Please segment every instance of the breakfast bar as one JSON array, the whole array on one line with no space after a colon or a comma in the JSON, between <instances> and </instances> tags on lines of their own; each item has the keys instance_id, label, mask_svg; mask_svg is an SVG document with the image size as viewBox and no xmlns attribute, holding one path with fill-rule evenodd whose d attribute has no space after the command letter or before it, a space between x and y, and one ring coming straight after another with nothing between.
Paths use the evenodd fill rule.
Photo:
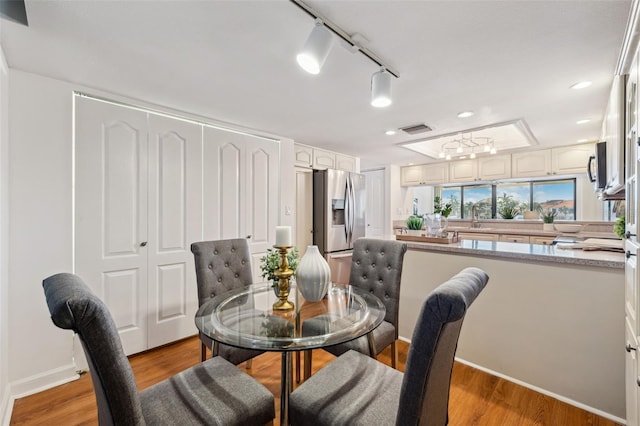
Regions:
<instances>
[{"instance_id":1,"label":"breakfast bar","mask_svg":"<svg viewBox=\"0 0 640 426\"><path fill-rule=\"evenodd\" d=\"M625 353L624 320L625 254L606 251L586 251L549 245L469 240L448 244L438 244L407 241L408 249L405 257L400 296L400 338L410 338L421 302L432 289L464 267L474 266L485 270L490 277L488 286L466 318L458 345L457 360L515 382L618 421L625 418L624 357Z\"/></svg>"}]
</instances>

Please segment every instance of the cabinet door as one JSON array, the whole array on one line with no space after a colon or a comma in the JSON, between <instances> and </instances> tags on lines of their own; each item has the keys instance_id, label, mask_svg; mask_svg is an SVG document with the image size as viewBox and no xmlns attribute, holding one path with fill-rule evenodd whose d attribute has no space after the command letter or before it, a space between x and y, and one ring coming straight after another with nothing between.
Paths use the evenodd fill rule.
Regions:
<instances>
[{"instance_id":1,"label":"cabinet door","mask_svg":"<svg viewBox=\"0 0 640 426\"><path fill-rule=\"evenodd\" d=\"M147 205L147 168L148 130L147 113L85 98L77 98L75 119L76 133L75 155L76 159L75 211L74 226L76 272L106 304L113 316L126 354L133 354L147 349L147 240Z\"/></svg>"},{"instance_id":2,"label":"cabinet door","mask_svg":"<svg viewBox=\"0 0 640 426\"><path fill-rule=\"evenodd\" d=\"M519 153L515 153L511 155L512 161L512 177L539 177L549 175L551 174L551 150L540 150L538 151L525 152Z\"/></svg>"},{"instance_id":3,"label":"cabinet door","mask_svg":"<svg viewBox=\"0 0 640 426\"><path fill-rule=\"evenodd\" d=\"M444 163L438 163L426 165L423 165L421 169L422 179L422 185L434 185L441 184L449 182L449 168L448 164L443 162Z\"/></svg>"},{"instance_id":4,"label":"cabinet door","mask_svg":"<svg viewBox=\"0 0 640 426\"><path fill-rule=\"evenodd\" d=\"M500 241L510 242L521 243L529 243L530 241L530 237L525 235L519 235L501 234L499 240Z\"/></svg>"},{"instance_id":5,"label":"cabinet door","mask_svg":"<svg viewBox=\"0 0 640 426\"><path fill-rule=\"evenodd\" d=\"M638 365L639 361L638 350L638 342L629 325L629 321L625 321L625 384L626 408L626 426L638 426L639 404L640 393L638 380L639 376Z\"/></svg>"},{"instance_id":6,"label":"cabinet door","mask_svg":"<svg viewBox=\"0 0 640 426\"><path fill-rule=\"evenodd\" d=\"M573 146L561 147L552 149L552 174L581 174L585 172L589 158L594 152L594 144L583 144Z\"/></svg>"},{"instance_id":7,"label":"cabinet door","mask_svg":"<svg viewBox=\"0 0 640 426\"><path fill-rule=\"evenodd\" d=\"M149 239L147 247L148 257L148 348L155 347L193 335L193 319L198 307L197 290L193 256L190 249L191 243L201 240L202 236L202 126L168 117L151 114L149 118L149 139L148 162L149 171L148 212L148 227Z\"/></svg>"},{"instance_id":8,"label":"cabinet door","mask_svg":"<svg viewBox=\"0 0 640 426\"><path fill-rule=\"evenodd\" d=\"M487 180L506 179L511 178L511 155L493 155L493 156L477 158L479 180Z\"/></svg>"},{"instance_id":9,"label":"cabinet door","mask_svg":"<svg viewBox=\"0 0 640 426\"><path fill-rule=\"evenodd\" d=\"M453 183L454 182L470 182L478 180L478 169L477 160L463 160L461 161L456 161L449 163L449 181Z\"/></svg>"},{"instance_id":10,"label":"cabinet door","mask_svg":"<svg viewBox=\"0 0 640 426\"><path fill-rule=\"evenodd\" d=\"M297 166L311 168L313 167L313 148L305 145L298 144L294 144L295 164Z\"/></svg>"},{"instance_id":11,"label":"cabinet door","mask_svg":"<svg viewBox=\"0 0 640 426\"><path fill-rule=\"evenodd\" d=\"M407 166L405 167L401 167L401 185L403 186L422 185L422 170L423 166Z\"/></svg>"},{"instance_id":12,"label":"cabinet door","mask_svg":"<svg viewBox=\"0 0 640 426\"><path fill-rule=\"evenodd\" d=\"M356 172L356 159L353 157L341 154L335 154L335 159L336 169L345 171Z\"/></svg>"},{"instance_id":13,"label":"cabinet door","mask_svg":"<svg viewBox=\"0 0 640 426\"><path fill-rule=\"evenodd\" d=\"M492 234L472 233L459 233L459 239L471 240L488 241L498 241L499 239L499 234Z\"/></svg>"},{"instance_id":14,"label":"cabinet door","mask_svg":"<svg viewBox=\"0 0 640 426\"><path fill-rule=\"evenodd\" d=\"M328 151L322 150L314 147L313 152L313 169L336 169L336 158L335 153Z\"/></svg>"},{"instance_id":15,"label":"cabinet door","mask_svg":"<svg viewBox=\"0 0 640 426\"><path fill-rule=\"evenodd\" d=\"M531 236L530 239L530 243L535 244L548 245L552 245L555 239L554 238L546 237L541 237Z\"/></svg>"},{"instance_id":16,"label":"cabinet door","mask_svg":"<svg viewBox=\"0 0 640 426\"><path fill-rule=\"evenodd\" d=\"M625 313L634 336L638 337L640 333L639 325L638 312L639 295L638 288L638 267L637 269L639 249L637 245L629 241L625 241L625 250L627 254L627 258L625 264Z\"/></svg>"}]
</instances>

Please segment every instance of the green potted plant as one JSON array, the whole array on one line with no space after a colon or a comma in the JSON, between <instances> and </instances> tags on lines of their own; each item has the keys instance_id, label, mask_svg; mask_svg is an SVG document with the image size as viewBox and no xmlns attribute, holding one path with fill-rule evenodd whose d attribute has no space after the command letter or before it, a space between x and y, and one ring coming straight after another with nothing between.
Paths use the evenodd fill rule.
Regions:
<instances>
[{"instance_id":1,"label":"green potted plant","mask_svg":"<svg viewBox=\"0 0 640 426\"><path fill-rule=\"evenodd\" d=\"M269 281L276 292L278 291L278 279L275 274L279 267L278 265L280 257L279 251L274 249L269 248L264 256L260 258L260 268L262 273L261 275L265 280ZM299 262L299 252L297 247L292 247L287 254L287 259L289 264L289 268L295 272Z\"/></svg>"},{"instance_id":2,"label":"green potted plant","mask_svg":"<svg viewBox=\"0 0 640 426\"><path fill-rule=\"evenodd\" d=\"M543 221L543 230L548 231L553 231L554 229L553 223L555 218L557 215L557 211L554 209L539 209L539 214Z\"/></svg>"},{"instance_id":3,"label":"green potted plant","mask_svg":"<svg viewBox=\"0 0 640 426\"><path fill-rule=\"evenodd\" d=\"M406 224L408 229L408 234L418 236L422 235L422 228L424 224L424 219L419 216L408 216L410 217L406 220Z\"/></svg>"},{"instance_id":4,"label":"green potted plant","mask_svg":"<svg viewBox=\"0 0 640 426\"><path fill-rule=\"evenodd\" d=\"M518 208L517 207L507 206L503 206L498 213L503 219L513 219L520 213Z\"/></svg>"},{"instance_id":5,"label":"green potted plant","mask_svg":"<svg viewBox=\"0 0 640 426\"><path fill-rule=\"evenodd\" d=\"M626 229L625 216L622 216L617 219L615 224L614 225L614 231L617 236L622 239L625 239L626 235Z\"/></svg>"},{"instance_id":6,"label":"green potted plant","mask_svg":"<svg viewBox=\"0 0 640 426\"><path fill-rule=\"evenodd\" d=\"M452 204L451 202L445 203L447 204L442 205L441 197L439 196L435 196L434 199L434 213L440 213L442 217L447 218L451 214L452 210Z\"/></svg>"}]
</instances>

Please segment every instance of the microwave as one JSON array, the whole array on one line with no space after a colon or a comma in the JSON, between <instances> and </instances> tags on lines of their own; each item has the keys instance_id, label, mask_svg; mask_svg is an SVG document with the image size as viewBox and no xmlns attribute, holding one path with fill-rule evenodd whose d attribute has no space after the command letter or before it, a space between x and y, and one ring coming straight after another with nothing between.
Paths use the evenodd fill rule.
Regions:
<instances>
[{"instance_id":1,"label":"microwave","mask_svg":"<svg viewBox=\"0 0 640 426\"><path fill-rule=\"evenodd\" d=\"M606 188L607 182L607 172L606 141L596 143L595 148L595 153L590 156L587 166L587 172L590 182L593 183L595 191L602 191Z\"/></svg>"}]
</instances>

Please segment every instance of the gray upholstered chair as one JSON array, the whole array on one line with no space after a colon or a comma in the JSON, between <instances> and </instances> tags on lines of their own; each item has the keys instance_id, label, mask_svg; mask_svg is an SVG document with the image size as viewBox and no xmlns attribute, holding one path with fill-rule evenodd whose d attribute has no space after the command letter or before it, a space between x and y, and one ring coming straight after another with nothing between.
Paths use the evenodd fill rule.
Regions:
<instances>
[{"instance_id":1,"label":"gray upholstered chair","mask_svg":"<svg viewBox=\"0 0 640 426\"><path fill-rule=\"evenodd\" d=\"M89 366L97 401L99 425L185 425L189 424L226 425L267 424L272 422L275 415L274 398L269 390L227 361L219 357L205 361L139 393L128 359L124 353L114 320L104 303L75 275L64 273L46 278L43 283L47 304L54 324L60 328L73 330L79 335Z\"/></svg>"},{"instance_id":2,"label":"gray upholstered chair","mask_svg":"<svg viewBox=\"0 0 640 426\"><path fill-rule=\"evenodd\" d=\"M350 285L352 285L371 292L382 301L386 309L385 320L372 332L376 348L369 348L368 338L364 336L358 339L338 345L323 348L337 357L350 350L355 350L364 354L377 355L391 344L391 355L392 367L396 368L397 358L397 349L400 287L404 255L407 249L407 244L392 240L361 238L355 241L350 274ZM312 357L311 351L305 351L304 376L306 380L311 374ZM305 321L302 328L316 326L313 321Z\"/></svg>"},{"instance_id":3,"label":"gray upholstered chair","mask_svg":"<svg viewBox=\"0 0 640 426\"><path fill-rule=\"evenodd\" d=\"M191 250L194 255L196 276L197 280L199 307L219 294L235 289L244 287L253 283L250 252L247 239L228 239L226 240L196 242L191 245ZM264 352L260 351L231 347L220 343L214 356L218 355L237 365L247 360L247 368L250 368L250 359ZM201 343L201 360L206 360L206 348L214 349L214 342L200 331L199 336Z\"/></svg>"},{"instance_id":4,"label":"gray upholstered chair","mask_svg":"<svg viewBox=\"0 0 640 426\"><path fill-rule=\"evenodd\" d=\"M440 426L448 424L448 403L452 368L459 335L463 320L468 308L486 285L489 276L479 268L466 268L430 293L424 302L415 327L404 374L358 352L350 351L328 364L290 395L290 417L292 424L303 425L419 425Z\"/></svg>"}]
</instances>

